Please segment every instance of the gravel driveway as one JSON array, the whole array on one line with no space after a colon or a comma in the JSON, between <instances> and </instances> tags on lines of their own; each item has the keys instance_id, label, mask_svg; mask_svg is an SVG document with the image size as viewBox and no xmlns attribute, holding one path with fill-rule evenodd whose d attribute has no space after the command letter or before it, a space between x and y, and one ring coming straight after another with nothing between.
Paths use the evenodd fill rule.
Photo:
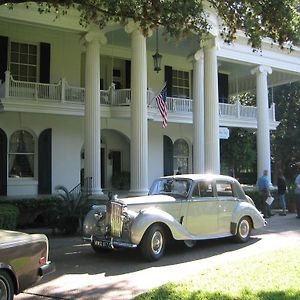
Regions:
<instances>
[{"instance_id":1,"label":"gravel driveway","mask_svg":"<svg viewBox=\"0 0 300 300\"><path fill-rule=\"evenodd\" d=\"M271 249L283 247L294 244L300 244L300 219L296 219L296 214L289 214L285 216L276 215L268 220L268 224L265 228L254 231L250 242L246 244L234 244L231 239L212 240L199 242L193 249L185 248L181 243L177 243L168 248L165 255L157 262L147 263L142 260L137 250L121 250L110 252L104 255L96 255L89 245L82 242L80 237L69 237L49 235L51 260L55 261L57 270L45 278L36 285L15 297L16 300L27 299L104 299L124 300L130 299L136 295L151 288L159 286L166 282L183 279L208 267L221 264L225 261L236 260L246 257L258 255Z\"/></svg>"}]
</instances>

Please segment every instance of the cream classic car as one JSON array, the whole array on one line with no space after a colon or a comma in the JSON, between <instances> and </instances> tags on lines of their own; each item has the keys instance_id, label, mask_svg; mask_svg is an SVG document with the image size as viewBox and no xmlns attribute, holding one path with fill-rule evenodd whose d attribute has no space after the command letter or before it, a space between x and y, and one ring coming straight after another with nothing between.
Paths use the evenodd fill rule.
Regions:
<instances>
[{"instance_id":1,"label":"cream classic car","mask_svg":"<svg viewBox=\"0 0 300 300\"><path fill-rule=\"evenodd\" d=\"M170 239L181 240L189 247L193 246L197 240L210 239L233 236L238 242L245 242L249 240L252 228L259 228L265 226L265 221L262 215L255 207L250 197L246 196L238 181L231 177L219 175L197 174L188 174L162 177L154 181L147 196L119 199L115 197L102 205L94 205L84 220L84 239L89 241L96 252L102 252L108 249L124 247L139 248L144 258L150 261L157 260L164 254L166 245Z\"/></svg>"}]
</instances>

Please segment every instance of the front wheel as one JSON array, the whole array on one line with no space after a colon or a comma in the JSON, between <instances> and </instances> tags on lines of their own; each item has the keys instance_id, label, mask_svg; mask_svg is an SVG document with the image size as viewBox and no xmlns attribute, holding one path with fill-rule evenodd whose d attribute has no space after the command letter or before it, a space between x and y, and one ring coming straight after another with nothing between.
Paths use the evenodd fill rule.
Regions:
<instances>
[{"instance_id":1,"label":"front wheel","mask_svg":"<svg viewBox=\"0 0 300 300\"><path fill-rule=\"evenodd\" d=\"M10 276L7 271L1 270L0 271L0 300L12 300L14 296L14 289L12 280Z\"/></svg>"},{"instance_id":2,"label":"front wheel","mask_svg":"<svg viewBox=\"0 0 300 300\"><path fill-rule=\"evenodd\" d=\"M244 217L238 222L237 232L235 236L236 241L239 242L243 243L247 242L250 238L250 235L252 226L251 221L249 218L250 217Z\"/></svg>"},{"instance_id":3,"label":"front wheel","mask_svg":"<svg viewBox=\"0 0 300 300\"><path fill-rule=\"evenodd\" d=\"M164 230L161 225L155 224L148 228L143 237L140 246L142 255L146 260L151 261L155 261L159 259L164 254L166 243L166 236Z\"/></svg>"}]
</instances>

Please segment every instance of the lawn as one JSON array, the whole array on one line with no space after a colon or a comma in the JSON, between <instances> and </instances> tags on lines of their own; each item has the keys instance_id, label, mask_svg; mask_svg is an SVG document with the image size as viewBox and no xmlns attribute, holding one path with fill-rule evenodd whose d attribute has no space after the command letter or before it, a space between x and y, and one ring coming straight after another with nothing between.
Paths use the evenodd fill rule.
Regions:
<instances>
[{"instance_id":1,"label":"lawn","mask_svg":"<svg viewBox=\"0 0 300 300\"><path fill-rule=\"evenodd\" d=\"M275 250L274 251L244 260L231 263L225 263L216 267L207 269L180 283L169 283L134 298L136 300L234 300L300 300L300 246L294 246L285 249Z\"/></svg>"}]
</instances>

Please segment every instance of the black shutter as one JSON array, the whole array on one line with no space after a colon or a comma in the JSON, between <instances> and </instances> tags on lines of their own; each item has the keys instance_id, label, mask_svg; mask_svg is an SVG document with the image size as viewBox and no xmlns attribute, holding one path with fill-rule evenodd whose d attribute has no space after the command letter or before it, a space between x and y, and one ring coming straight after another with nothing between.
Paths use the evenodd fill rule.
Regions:
<instances>
[{"instance_id":1,"label":"black shutter","mask_svg":"<svg viewBox=\"0 0 300 300\"><path fill-rule=\"evenodd\" d=\"M165 66L165 80L167 88L167 96L171 97L172 95L172 67L170 66Z\"/></svg>"},{"instance_id":2,"label":"black shutter","mask_svg":"<svg viewBox=\"0 0 300 300\"><path fill-rule=\"evenodd\" d=\"M164 176L173 175L174 172L173 167L173 143L171 139L168 136L164 135L163 138L163 144L164 162Z\"/></svg>"},{"instance_id":3,"label":"black shutter","mask_svg":"<svg viewBox=\"0 0 300 300\"><path fill-rule=\"evenodd\" d=\"M222 103L228 103L228 75L226 74L218 73L218 82L219 98L219 102Z\"/></svg>"},{"instance_id":4,"label":"black shutter","mask_svg":"<svg viewBox=\"0 0 300 300\"><path fill-rule=\"evenodd\" d=\"M0 130L0 195L2 196L6 196L7 194L7 137L5 133L1 128Z\"/></svg>"},{"instance_id":5,"label":"black shutter","mask_svg":"<svg viewBox=\"0 0 300 300\"><path fill-rule=\"evenodd\" d=\"M125 88L129 89L130 87L131 89L131 61L127 60L125 62Z\"/></svg>"},{"instance_id":6,"label":"black shutter","mask_svg":"<svg viewBox=\"0 0 300 300\"><path fill-rule=\"evenodd\" d=\"M3 83L5 80L5 71L7 70L8 58L8 37L2 36L0 36L0 79Z\"/></svg>"},{"instance_id":7,"label":"black shutter","mask_svg":"<svg viewBox=\"0 0 300 300\"><path fill-rule=\"evenodd\" d=\"M48 128L49 129L46 129L40 134L38 142L38 193L41 194L51 194L52 192L52 129Z\"/></svg>"},{"instance_id":8,"label":"black shutter","mask_svg":"<svg viewBox=\"0 0 300 300\"><path fill-rule=\"evenodd\" d=\"M47 43L40 43L40 82L43 83L50 83L50 57L51 45Z\"/></svg>"}]
</instances>

